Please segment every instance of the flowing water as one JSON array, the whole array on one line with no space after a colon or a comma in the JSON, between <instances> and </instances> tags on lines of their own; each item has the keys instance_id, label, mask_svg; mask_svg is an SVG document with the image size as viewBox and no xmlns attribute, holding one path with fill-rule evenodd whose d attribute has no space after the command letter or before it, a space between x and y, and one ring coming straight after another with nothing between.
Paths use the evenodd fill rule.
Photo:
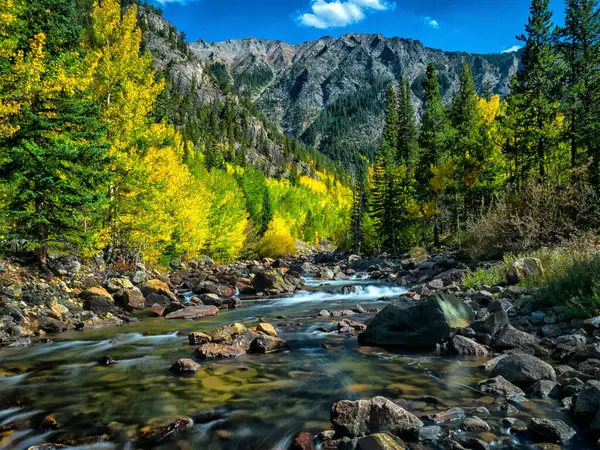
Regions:
<instances>
[{"instance_id":1,"label":"flowing water","mask_svg":"<svg viewBox=\"0 0 600 450\"><path fill-rule=\"evenodd\" d=\"M48 414L53 414L62 426L61 432L74 438L110 433L116 441L85 447L90 448L135 448L129 441L140 427L168 423L182 416L201 417L193 428L179 437L186 444L177 448L212 449L287 449L295 432L306 431L316 434L329 427L329 410L337 400L366 398L381 395L397 402L419 416L459 406L465 409L491 405L495 399L482 395L469 387L487 376L477 368L481 360L465 358L450 358L435 354L411 354L357 346L356 337L317 331L319 327L332 327L340 318L315 317L318 311L347 309L359 304L366 309L381 308L404 291L399 286L357 279L341 282L323 282L307 279L307 289L285 298L243 302L243 308L220 312L217 316L190 322L169 321L147 317L126 326L81 332L67 332L52 337L53 343L38 344L26 349L3 349L0 355L0 426L21 421L27 424L1 438L0 448L21 449L53 439L55 431L44 431L35 426ZM233 360L214 360L202 362L202 369L194 375L182 377L168 372L169 366L179 358L189 357L195 348L188 345L186 333L192 331L211 331L223 325L240 322L252 327L261 319L273 323L290 346L290 351L265 355L249 355ZM531 400L519 405L521 419L533 416L554 417L568 420L553 401ZM500 425L500 415L494 433L481 436L488 441L511 435L509 430ZM96 363L105 354L119 361L116 365L104 366ZM355 293L340 293L348 283L358 286ZM373 314L361 314L350 318L364 322ZM571 448L586 448L581 441ZM172 443L162 448L173 448Z\"/></svg>"}]
</instances>

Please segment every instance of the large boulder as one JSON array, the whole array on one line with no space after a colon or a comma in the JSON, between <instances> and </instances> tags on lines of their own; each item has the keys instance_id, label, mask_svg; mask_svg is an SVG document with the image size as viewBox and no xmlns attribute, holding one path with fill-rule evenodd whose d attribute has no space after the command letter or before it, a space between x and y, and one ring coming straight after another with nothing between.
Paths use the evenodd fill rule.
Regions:
<instances>
[{"instance_id":1,"label":"large boulder","mask_svg":"<svg viewBox=\"0 0 600 450\"><path fill-rule=\"evenodd\" d=\"M124 277L114 277L108 279L105 284L106 289L110 292L113 293L123 289L128 290L133 289L134 285L132 283L128 278Z\"/></svg>"},{"instance_id":2,"label":"large boulder","mask_svg":"<svg viewBox=\"0 0 600 450\"><path fill-rule=\"evenodd\" d=\"M556 374L551 365L531 355L525 354L513 354L499 361L492 373L492 377L500 375L510 382L522 388L528 388L536 382L540 380L547 380L556 381Z\"/></svg>"},{"instance_id":3,"label":"large boulder","mask_svg":"<svg viewBox=\"0 0 600 450\"><path fill-rule=\"evenodd\" d=\"M244 334L248 330L243 324L235 323L231 325L224 326L215 331L212 336L212 341L218 343L222 343L231 344L233 339Z\"/></svg>"},{"instance_id":4,"label":"large boulder","mask_svg":"<svg viewBox=\"0 0 600 450\"><path fill-rule=\"evenodd\" d=\"M164 296L169 298L174 301L176 299L169 287L167 283L157 279L152 279L145 282L141 285L141 290L144 296L144 297L148 298L151 294L156 294Z\"/></svg>"},{"instance_id":5,"label":"large boulder","mask_svg":"<svg viewBox=\"0 0 600 450\"><path fill-rule=\"evenodd\" d=\"M506 325L499 333L494 342L493 346L495 350L501 350L518 348L539 343L539 339L532 335L516 329L510 325Z\"/></svg>"},{"instance_id":6,"label":"large boulder","mask_svg":"<svg viewBox=\"0 0 600 450\"><path fill-rule=\"evenodd\" d=\"M382 432L387 432L400 437L414 435L417 430L423 426L421 420L395 403L383 397L376 397L369 400L362 400L354 401L344 400L334 404L331 411L331 419L336 435L354 438Z\"/></svg>"},{"instance_id":7,"label":"large boulder","mask_svg":"<svg viewBox=\"0 0 600 450\"><path fill-rule=\"evenodd\" d=\"M539 418L532 418L530 423L528 429L536 440L543 442L565 442L574 437L576 433L574 429L569 426L564 422L560 420L556 420Z\"/></svg>"},{"instance_id":8,"label":"large boulder","mask_svg":"<svg viewBox=\"0 0 600 450\"><path fill-rule=\"evenodd\" d=\"M229 286L224 284L220 284L210 281L204 281L200 282L193 287L193 293L198 295L207 294L213 294L219 297L230 297L234 295L235 291Z\"/></svg>"},{"instance_id":9,"label":"large boulder","mask_svg":"<svg viewBox=\"0 0 600 450\"><path fill-rule=\"evenodd\" d=\"M252 282L252 285L256 292L262 292L270 295L274 295L293 292L303 285L303 281L300 279L287 274L282 274L281 272L274 270L259 272L254 278Z\"/></svg>"},{"instance_id":10,"label":"large boulder","mask_svg":"<svg viewBox=\"0 0 600 450\"><path fill-rule=\"evenodd\" d=\"M528 257L519 259L515 262L513 264L507 274L507 282L511 285L516 285L521 281L528 278L540 276L544 275L544 269L541 260L537 258L532 258Z\"/></svg>"},{"instance_id":11,"label":"large boulder","mask_svg":"<svg viewBox=\"0 0 600 450\"><path fill-rule=\"evenodd\" d=\"M145 307L145 299L141 291L137 287L133 287L129 289L124 289L120 290L113 295L116 304L128 310L136 310L141 309Z\"/></svg>"},{"instance_id":12,"label":"large boulder","mask_svg":"<svg viewBox=\"0 0 600 450\"><path fill-rule=\"evenodd\" d=\"M415 302L407 297L403 297L391 303L375 316L368 325L368 329L359 335L358 340L360 344L380 346L392 346L422 348L435 348L438 343L451 332L467 327L471 324L473 317L473 310L456 296L439 292L423 301Z\"/></svg>"},{"instance_id":13,"label":"large boulder","mask_svg":"<svg viewBox=\"0 0 600 450\"><path fill-rule=\"evenodd\" d=\"M260 335L252 341L249 351L251 353L268 353L285 350L289 349L287 342L280 338L272 336L264 335Z\"/></svg>"},{"instance_id":14,"label":"large boulder","mask_svg":"<svg viewBox=\"0 0 600 450\"><path fill-rule=\"evenodd\" d=\"M577 394L572 405L571 412L574 421L581 426L587 427L591 425L591 424L600 425L600 381L596 380L589 380L582 390ZM600 432L600 427L596 428L595 432Z\"/></svg>"},{"instance_id":15,"label":"large boulder","mask_svg":"<svg viewBox=\"0 0 600 450\"><path fill-rule=\"evenodd\" d=\"M166 315L166 319L178 319L193 320L201 318L207 316L212 316L216 315L220 311L217 307L210 305L211 306L202 305L200 306L196 306L186 307L177 311L172 312Z\"/></svg>"}]
</instances>

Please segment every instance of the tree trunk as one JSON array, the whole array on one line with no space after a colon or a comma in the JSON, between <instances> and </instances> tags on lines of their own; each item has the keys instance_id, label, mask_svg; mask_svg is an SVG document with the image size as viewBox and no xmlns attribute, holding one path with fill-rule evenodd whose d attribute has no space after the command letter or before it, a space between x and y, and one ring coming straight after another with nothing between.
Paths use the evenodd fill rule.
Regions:
<instances>
[{"instance_id":1,"label":"tree trunk","mask_svg":"<svg viewBox=\"0 0 600 450\"><path fill-rule=\"evenodd\" d=\"M48 247L45 243L36 248L35 252L36 258L37 258L39 263L43 266L47 266L48 251Z\"/></svg>"}]
</instances>

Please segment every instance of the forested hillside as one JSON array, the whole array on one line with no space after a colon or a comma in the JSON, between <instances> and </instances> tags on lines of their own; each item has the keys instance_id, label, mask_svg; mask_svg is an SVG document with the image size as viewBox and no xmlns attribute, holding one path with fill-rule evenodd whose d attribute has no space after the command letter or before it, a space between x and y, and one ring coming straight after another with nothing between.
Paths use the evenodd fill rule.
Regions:
<instances>
[{"instance_id":1,"label":"forested hillside","mask_svg":"<svg viewBox=\"0 0 600 450\"><path fill-rule=\"evenodd\" d=\"M116 0L99 2L67 0L42 0L33 4L20 0L2 0L0 91L0 196L1 231L4 247L35 249L42 264L50 251L76 251L89 256L101 251L108 260L133 262L141 256L154 263L206 254L221 262L255 254L275 256L295 252L297 238L314 244L327 239L337 244L346 238L350 191L342 184L343 173L320 153L283 136L246 101L219 89L215 76L193 57L181 36L154 8Z\"/></svg>"},{"instance_id":2,"label":"forested hillside","mask_svg":"<svg viewBox=\"0 0 600 450\"><path fill-rule=\"evenodd\" d=\"M506 98L490 93L479 95L468 59L463 60L459 87L449 106L444 105L438 67L429 63L423 86L424 105L419 125L415 120L410 80L406 78L388 87L380 147L375 164L356 179L353 225L356 247L371 251L405 252L416 246L435 247L442 245L465 249L475 258L498 258L511 253L536 251L540 248L557 246L597 231L600 224L597 194L600 189L598 139L600 78L596 70L600 62L600 20L595 2L566 3L567 24L563 27L554 26L547 0L534 0L525 33L519 38L523 43L522 63Z\"/></svg>"}]
</instances>

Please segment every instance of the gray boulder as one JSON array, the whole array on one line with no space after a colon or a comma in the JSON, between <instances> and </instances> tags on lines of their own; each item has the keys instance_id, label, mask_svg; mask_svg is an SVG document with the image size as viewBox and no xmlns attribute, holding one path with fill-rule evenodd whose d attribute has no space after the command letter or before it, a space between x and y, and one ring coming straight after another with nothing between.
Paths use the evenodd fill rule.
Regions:
<instances>
[{"instance_id":1,"label":"gray boulder","mask_svg":"<svg viewBox=\"0 0 600 450\"><path fill-rule=\"evenodd\" d=\"M574 421L581 426L587 427L594 423L598 424L600 421L600 381L596 380L591 380L586 383L584 388L578 393L572 405L571 412ZM595 431L600 431L600 426L599 428Z\"/></svg>"},{"instance_id":2,"label":"gray boulder","mask_svg":"<svg viewBox=\"0 0 600 450\"><path fill-rule=\"evenodd\" d=\"M497 376L481 382L476 385L477 389L483 392L496 396L501 396L522 395L525 393L518 387L511 383L502 376Z\"/></svg>"},{"instance_id":3,"label":"gray boulder","mask_svg":"<svg viewBox=\"0 0 600 450\"><path fill-rule=\"evenodd\" d=\"M492 373L492 377L500 375L510 382L520 387L528 388L536 382L542 380L547 380L556 381L556 374L552 366L538 358L527 354L513 354L499 361Z\"/></svg>"},{"instance_id":4,"label":"gray boulder","mask_svg":"<svg viewBox=\"0 0 600 450\"><path fill-rule=\"evenodd\" d=\"M452 339L449 344L449 349L453 352L460 355L477 356L485 356L489 354L488 350L485 347L471 339L460 335L455 335Z\"/></svg>"},{"instance_id":5,"label":"gray boulder","mask_svg":"<svg viewBox=\"0 0 600 450\"><path fill-rule=\"evenodd\" d=\"M252 281L252 285L256 292L260 292L272 295L274 295L293 292L304 284L302 280L294 277L288 274L283 274L278 271L272 270L268 271L264 271L257 274Z\"/></svg>"},{"instance_id":6,"label":"gray boulder","mask_svg":"<svg viewBox=\"0 0 600 450\"><path fill-rule=\"evenodd\" d=\"M528 428L534 438L542 442L565 442L574 437L576 433L574 429L569 426L564 422L560 420L556 420L539 418L532 418Z\"/></svg>"},{"instance_id":7,"label":"gray boulder","mask_svg":"<svg viewBox=\"0 0 600 450\"><path fill-rule=\"evenodd\" d=\"M467 327L471 324L474 315L472 309L456 296L439 292L423 301L415 302L405 296L391 303L375 316L368 325L368 329L359 335L358 339L359 343L365 345L410 347L417 348L434 348L441 340L452 332Z\"/></svg>"},{"instance_id":8,"label":"gray boulder","mask_svg":"<svg viewBox=\"0 0 600 450\"><path fill-rule=\"evenodd\" d=\"M336 435L350 437L358 437L381 432L387 432L400 437L414 435L417 430L423 427L423 423L416 416L384 397L376 397L369 400L362 400L354 401L344 400L334 404L331 411L331 419Z\"/></svg>"},{"instance_id":9,"label":"gray boulder","mask_svg":"<svg viewBox=\"0 0 600 450\"><path fill-rule=\"evenodd\" d=\"M501 350L518 348L533 344L537 344L540 340L532 335L518 330L509 325L501 330L495 340L493 345L495 350Z\"/></svg>"}]
</instances>

